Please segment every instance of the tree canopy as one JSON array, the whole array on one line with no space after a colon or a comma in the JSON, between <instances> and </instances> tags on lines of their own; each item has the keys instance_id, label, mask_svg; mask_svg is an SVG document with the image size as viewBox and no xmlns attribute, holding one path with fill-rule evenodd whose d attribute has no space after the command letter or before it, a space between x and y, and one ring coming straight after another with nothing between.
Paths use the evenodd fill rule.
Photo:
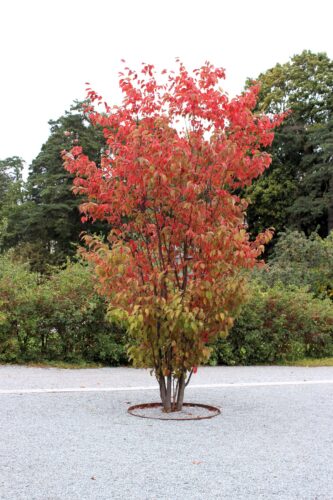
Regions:
<instances>
[{"instance_id":1,"label":"tree canopy","mask_svg":"<svg viewBox=\"0 0 333 500\"><path fill-rule=\"evenodd\" d=\"M333 63L324 52L316 54L305 50L285 64L279 64L260 75L257 79L261 85L257 107L258 111L268 113L291 111L291 113L277 132L272 146L269 150L273 159L270 169L248 190L253 203L248 212L248 219L251 230L257 232L268 226L274 226L278 232L290 228L297 228L309 234L318 228L321 235L325 236L333 228L333 195L332 191L333 159L332 133L333 121Z\"/></svg>"},{"instance_id":2,"label":"tree canopy","mask_svg":"<svg viewBox=\"0 0 333 500\"><path fill-rule=\"evenodd\" d=\"M76 192L87 199L81 208L88 219L109 221L113 228L106 242L90 237L86 239L90 249L85 255L95 263L102 294L110 300L109 314L128 322L133 341L130 353L136 365L152 367L159 383L161 396L165 411L171 411L171 391L175 387L173 408L182 409L187 374L211 354L206 344L219 334L228 332L244 294L241 270L253 267L270 235L269 231L261 234L251 243L244 222L246 202L234 192L248 185L270 165L270 156L260 148L271 145L274 127L281 123L283 116L254 115L251 111L255 105L258 89L254 86L241 96L230 100L218 87L225 72L207 63L192 74L180 62L177 73L157 76L153 66L144 65L140 74L127 68L121 76L120 85L124 98L121 106L110 107L105 103L105 112L99 112L93 104L103 99L90 89L88 95L92 104L86 107L93 126L102 126L108 147L103 153L100 164L90 159L81 146L76 146L64 155L67 170L75 176Z\"/></svg>"},{"instance_id":3,"label":"tree canopy","mask_svg":"<svg viewBox=\"0 0 333 500\"><path fill-rule=\"evenodd\" d=\"M24 164L23 160L17 156L13 156L0 161L0 251L4 248L10 239L13 228L13 222L18 214L19 208L24 200L24 191L22 175Z\"/></svg>"},{"instance_id":4,"label":"tree canopy","mask_svg":"<svg viewBox=\"0 0 333 500\"><path fill-rule=\"evenodd\" d=\"M101 131L97 128L92 128L85 118L80 103L75 103L68 112L56 120L49 120L50 135L40 152L32 162L25 188L24 198L16 216L11 218L10 229L5 246L10 247L19 244L19 251L34 261L36 269L42 270L44 263L59 263L76 253L76 245L80 240L79 234L84 230L89 230L89 225L82 223L78 206L80 201L72 194L72 176L64 170L61 153L64 149L72 147L79 141L85 148L91 158L97 161L103 146L103 139ZM101 225L93 230L103 230Z\"/></svg>"}]
</instances>

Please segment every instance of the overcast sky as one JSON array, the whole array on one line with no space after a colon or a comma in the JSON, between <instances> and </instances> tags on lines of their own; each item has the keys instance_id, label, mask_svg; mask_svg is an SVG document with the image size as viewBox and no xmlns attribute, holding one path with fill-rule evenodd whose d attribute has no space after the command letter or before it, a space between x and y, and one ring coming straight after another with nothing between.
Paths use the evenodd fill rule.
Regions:
<instances>
[{"instance_id":1,"label":"overcast sky","mask_svg":"<svg viewBox=\"0 0 333 500\"><path fill-rule=\"evenodd\" d=\"M124 58L130 66L136 68L144 61L163 67L170 68L178 55L189 68L197 67L206 60L226 69L227 77L225 88L231 95L240 92L247 76L255 77L278 62L284 63L293 55L307 49L317 52L324 51L333 59L332 8L330 0L214 0L41 0L1 0L0 6L1 82L0 159L15 155L20 156L29 164L49 135L48 120L59 118L74 100L85 97L85 82L89 81L97 92L101 93L110 104L119 101L117 86L117 73L121 68L120 59Z\"/></svg>"}]
</instances>

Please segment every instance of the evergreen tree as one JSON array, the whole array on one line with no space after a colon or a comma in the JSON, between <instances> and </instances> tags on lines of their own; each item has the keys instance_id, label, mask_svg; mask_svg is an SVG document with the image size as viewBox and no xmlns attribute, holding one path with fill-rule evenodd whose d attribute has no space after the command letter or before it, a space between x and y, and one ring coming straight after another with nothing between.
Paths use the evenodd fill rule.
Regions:
<instances>
[{"instance_id":1,"label":"evergreen tree","mask_svg":"<svg viewBox=\"0 0 333 500\"><path fill-rule=\"evenodd\" d=\"M251 231L256 233L267 227L273 226L278 232L290 227L302 230L309 234L314 230L319 229L319 233L324 237L333 227L333 167L332 140L333 108L333 62L323 53L315 54L309 51L305 51L295 56L286 64L279 64L258 77L261 87L257 109L269 113L276 113L290 109L291 113L277 132L271 150L273 161L269 170L248 190L252 203L248 212L248 221Z\"/></svg>"},{"instance_id":2,"label":"evergreen tree","mask_svg":"<svg viewBox=\"0 0 333 500\"><path fill-rule=\"evenodd\" d=\"M0 161L0 250L4 249L8 240L10 240L13 227L13 222L16 218L24 198L23 183L22 174L24 163L22 159L16 156L13 156Z\"/></svg>"},{"instance_id":3,"label":"evergreen tree","mask_svg":"<svg viewBox=\"0 0 333 500\"><path fill-rule=\"evenodd\" d=\"M16 223L16 233L18 240L24 243L24 251L30 254L36 253L41 256L40 260L52 263L62 262L66 257L74 254L76 250L75 244L80 242L80 232L92 230L96 232L101 231L106 224L91 228L91 224L82 222L78 207L81 201L72 192L72 176L64 169L61 154L64 149L69 149L79 141L86 153L93 160L98 162L103 144L103 136L102 131L91 127L82 113L80 104L76 103L72 108L57 120L50 120L50 136L30 166L27 184L27 194L21 219Z\"/></svg>"}]
</instances>

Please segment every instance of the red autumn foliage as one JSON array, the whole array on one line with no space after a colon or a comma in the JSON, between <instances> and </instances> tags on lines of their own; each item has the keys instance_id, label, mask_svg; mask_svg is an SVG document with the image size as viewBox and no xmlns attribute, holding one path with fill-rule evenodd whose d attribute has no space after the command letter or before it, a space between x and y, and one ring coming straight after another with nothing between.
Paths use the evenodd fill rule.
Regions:
<instances>
[{"instance_id":1,"label":"red autumn foliage","mask_svg":"<svg viewBox=\"0 0 333 500\"><path fill-rule=\"evenodd\" d=\"M145 365L152 364L160 384L162 397L164 377L176 377L180 386L184 385L186 372L200 363L208 351L204 346L213 336L230 328L232 313L241 297L239 275L241 269L253 267L272 233L268 230L251 243L244 224L247 202L237 193L267 169L272 159L263 149L271 144L275 127L281 123L283 117L253 114L259 88L255 85L238 97L229 99L219 86L224 78L224 70L207 63L190 74L181 62L177 72L161 73L159 82L153 65L144 64L140 74L126 67L118 80L124 97L122 105L110 107L104 102L104 110L99 112L95 105L102 104L102 97L89 88L86 112L92 124L103 128L106 145L100 164L95 164L76 146L64 156L66 169L75 175L74 189L87 200L81 207L84 217L107 220L113 228L107 244L87 238L90 248L88 256L97 266L101 292L109 298L111 307L137 320L132 330L144 329L146 333L140 340L134 355ZM176 328L172 322L176 316L183 319ZM166 307L173 311L169 318Z\"/></svg>"}]
</instances>

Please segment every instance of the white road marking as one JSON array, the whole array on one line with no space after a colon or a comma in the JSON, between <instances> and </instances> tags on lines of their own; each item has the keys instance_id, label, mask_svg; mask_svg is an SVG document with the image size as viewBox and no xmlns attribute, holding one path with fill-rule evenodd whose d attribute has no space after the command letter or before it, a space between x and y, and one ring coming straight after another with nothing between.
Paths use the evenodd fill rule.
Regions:
<instances>
[{"instance_id":1,"label":"white road marking","mask_svg":"<svg viewBox=\"0 0 333 500\"><path fill-rule=\"evenodd\" d=\"M42 389L38 388L22 389L0 389L0 395L23 394L33 394L56 393L87 392L118 392L141 391L158 390L158 386L134 386L132 387L128 386L126 387L85 387L63 388L46 388ZM222 388L236 388L278 386L291 386L316 385L333 384L333 379L327 380L310 380L288 381L251 382L227 383L203 384L189 385L187 389L199 389Z\"/></svg>"}]
</instances>

